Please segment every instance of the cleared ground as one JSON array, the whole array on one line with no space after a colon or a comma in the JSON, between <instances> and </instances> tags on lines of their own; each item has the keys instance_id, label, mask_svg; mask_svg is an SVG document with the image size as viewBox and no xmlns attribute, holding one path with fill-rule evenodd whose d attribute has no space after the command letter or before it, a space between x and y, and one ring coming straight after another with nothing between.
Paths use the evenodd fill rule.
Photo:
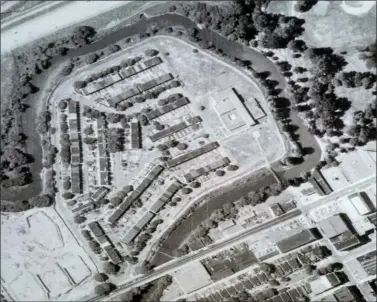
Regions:
<instances>
[{"instance_id":1,"label":"cleared ground","mask_svg":"<svg viewBox=\"0 0 377 302\"><path fill-rule=\"evenodd\" d=\"M21 214L2 214L1 219L1 272L2 284L15 301L40 301L53 299L59 301L78 300L84 298L86 294L90 293L93 287L90 275L96 272L96 268L91 260L77 242L53 208L34 209Z\"/></svg>"}]
</instances>

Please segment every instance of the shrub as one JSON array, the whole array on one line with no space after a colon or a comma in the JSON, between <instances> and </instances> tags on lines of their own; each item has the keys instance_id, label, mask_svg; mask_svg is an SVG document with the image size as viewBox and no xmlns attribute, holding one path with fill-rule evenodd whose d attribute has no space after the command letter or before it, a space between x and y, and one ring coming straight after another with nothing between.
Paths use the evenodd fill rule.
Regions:
<instances>
[{"instance_id":1,"label":"shrub","mask_svg":"<svg viewBox=\"0 0 377 302\"><path fill-rule=\"evenodd\" d=\"M86 217L78 215L77 214L74 218L74 222L77 224L80 224L86 221Z\"/></svg>"},{"instance_id":2,"label":"shrub","mask_svg":"<svg viewBox=\"0 0 377 302\"><path fill-rule=\"evenodd\" d=\"M62 197L65 199L72 199L75 195L73 193L69 192L66 192L62 194Z\"/></svg>"}]
</instances>

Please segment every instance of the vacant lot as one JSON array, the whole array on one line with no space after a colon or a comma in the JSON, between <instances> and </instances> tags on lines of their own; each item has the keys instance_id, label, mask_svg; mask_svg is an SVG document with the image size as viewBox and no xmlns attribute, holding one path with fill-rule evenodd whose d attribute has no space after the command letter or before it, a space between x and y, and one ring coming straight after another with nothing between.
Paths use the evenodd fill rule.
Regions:
<instances>
[{"instance_id":1,"label":"vacant lot","mask_svg":"<svg viewBox=\"0 0 377 302\"><path fill-rule=\"evenodd\" d=\"M96 273L96 268L92 262L74 238L54 209L50 208L44 210L34 209L21 214L14 214L2 215L1 220L1 273L3 285L15 301L40 301L52 299L59 301L76 300L81 299L92 292L92 285L91 274Z\"/></svg>"}]
</instances>

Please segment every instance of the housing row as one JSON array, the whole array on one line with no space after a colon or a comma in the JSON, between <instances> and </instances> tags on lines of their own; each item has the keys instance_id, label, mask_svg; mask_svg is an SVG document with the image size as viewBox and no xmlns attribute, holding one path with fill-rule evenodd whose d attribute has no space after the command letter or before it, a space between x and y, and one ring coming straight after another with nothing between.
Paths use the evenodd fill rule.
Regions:
<instances>
[{"instance_id":1,"label":"housing row","mask_svg":"<svg viewBox=\"0 0 377 302\"><path fill-rule=\"evenodd\" d=\"M126 244L129 244L140 232L155 216L158 212L172 197L182 186L182 185L179 181L175 180L170 184L166 190L157 200L151 207L149 211L144 214L141 219L137 222L135 226L132 227L123 239Z\"/></svg>"},{"instance_id":2,"label":"housing row","mask_svg":"<svg viewBox=\"0 0 377 302\"><path fill-rule=\"evenodd\" d=\"M175 133L202 121L202 120L199 115L195 117L191 117L188 119L177 124L162 130L154 134L149 136L150 140L153 142L155 142L159 140L169 136Z\"/></svg>"},{"instance_id":3,"label":"housing row","mask_svg":"<svg viewBox=\"0 0 377 302\"><path fill-rule=\"evenodd\" d=\"M168 73L169 74L164 74L158 77L141 84L137 84L136 87L132 87L125 91L113 97L105 99L110 106L114 107L119 103L126 100L130 99L132 97L151 89L157 86L161 85L174 78L172 74Z\"/></svg>"},{"instance_id":4,"label":"housing row","mask_svg":"<svg viewBox=\"0 0 377 302\"><path fill-rule=\"evenodd\" d=\"M107 150L106 137L105 131L106 131L104 122L101 118L97 118L97 142L99 158L99 174L100 184L101 186L106 185L110 185L110 159L109 154Z\"/></svg>"},{"instance_id":5,"label":"housing row","mask_svg":"<svg viewBox=\"0 0 377 302\"><path fill-rule=\"evenodd\" d=\"M221 167L223 167L229 164L230 162L230 160L226 157L224 157L212 163L204 166L198 169L191 171L183 176L185 177L185 178L187 182L190 182L198 178L199 177L204 175L208 173Z\"/></svg>"},{"instance_id":6,"label":"housing row","mask_svg":"<svg viewBox=\"0 0 377 302\"><path fill-rule=\"evenodd\" d=\"M70 139L71 167L71 189L74 194L82 194L82 170L80 165L82 161L80 132L79 113L79 103L71 100L68 103L68 114L69 118L68 122Z\"/></svg>"},{"instance_id":7,"label":"housing row","mask_svg":"<svg viewBox=\"0 0 377 302\"><path fill-rule=\"evenodd\" d=\"M109 223L115 224L124 214L135 200L148 188L156 177L162 172L164 168L160 165L157 165L152 169L144 179L135 189L120 205L118 209L114 211L114 212L108 219Z\"/></svg>"},{"instance_id":8,"label":"housing row","mask_svg":"<svg viewBox=\"0 0 377 302\"><path fill-rule=\"evenodd\" d=\"M89 95L99 91L112 85L122 80L130 77L148 69L162 63L162 59L159 57L154 57L143 62L138 63L133 66L120 70L119 73L113 73L104 77L101 79L88 83L86 87L82 88L82 92L86 95Z\"/></svg>"},{"instance_id":9,"label":"housing row","mask_svg":"<svg viewBox=\"0 0 377 302\"><path fill-rule=\"evenodd\" d=\"M148 112L145 114L148 119L151 120L152 120L160 116L179 108L188 104L189 104L189 100L185 97L182 97L177 100L173 102L153 110Z\"/></svg>"},{"instance_id":10,"label":"housing row","mask_svg":"<svg viewBox=\"0 0 377 302\"><path fill-rule=\"evenodd\" d=\"M209 152L219 147L219 144L216 142L211 142L211 143L193 150L189 152L175 158L167 161L167 164L169 168L171 168L193 159L199 156Z\"/></svg>"},{"instance_id":11,"label":"housing row","mask_svg":"<svg viewBox=\"0 0 377 302\"><path fill-rule=\"evenodd\" d=\"M72 213L82 215L87 213L91 211L97 206L94 205L101 201L110 191L108 188L104 187L99 187L92 193L86 201L88 202L84 203L80 203L70 211L72 211Z\"/></svg>"},{"instance_id":12,"label":"housing row","mask_svg":"<svg viewBox=\"0 0 377 302\"><path fill-rule=\"evenodd\" d=\"M110 240L99 223L99 222L95 221L88 224L89 229L90 229L95 236L100 245L101 245L113 263L116 264L123 262L122 258L119 253L117 249L115 248Z\"/></svg>"}]
</instances>

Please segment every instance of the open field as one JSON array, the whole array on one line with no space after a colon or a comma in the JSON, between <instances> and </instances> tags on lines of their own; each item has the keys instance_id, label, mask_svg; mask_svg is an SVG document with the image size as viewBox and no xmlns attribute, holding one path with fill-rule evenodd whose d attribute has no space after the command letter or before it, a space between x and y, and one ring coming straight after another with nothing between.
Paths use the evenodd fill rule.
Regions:
<instances>
[{"instance_id":1,"label":"open field","mask_svg":"<svg viewBox=\"0 0 377 302\"><path fill-rule=\"evenodd\" d=\"M335 49L347 50L354 47L359 47L366 46L374 42L376 34L376 6L368 5L369 9L367 12L359 15L350 14L343 8L342 1L319 1L309 12L303 13L297 13L293 8L296 1L271 1L268 7L268 11L274 13L280 13L286 15L292 15L305 19L303 38L310 47L331 47ZM374 1L359 1L362 2L376 2Z\"/></svg>"},{"instance_id":2,"label":"open field","mask_svg":"<svg viewBox=\"0 0 377 302\"><path fill-rule=\"evenodd\" d=\"M93 285L89 277L96 272L96 268L91 260L79 245L53 208L33 210L20 214L2 214L1 221L1 272L2 284L14 300L21 301L32 301L53 299L57 301L62 301L81 299L90 291Z\"/></svg>"}]
</instances>

